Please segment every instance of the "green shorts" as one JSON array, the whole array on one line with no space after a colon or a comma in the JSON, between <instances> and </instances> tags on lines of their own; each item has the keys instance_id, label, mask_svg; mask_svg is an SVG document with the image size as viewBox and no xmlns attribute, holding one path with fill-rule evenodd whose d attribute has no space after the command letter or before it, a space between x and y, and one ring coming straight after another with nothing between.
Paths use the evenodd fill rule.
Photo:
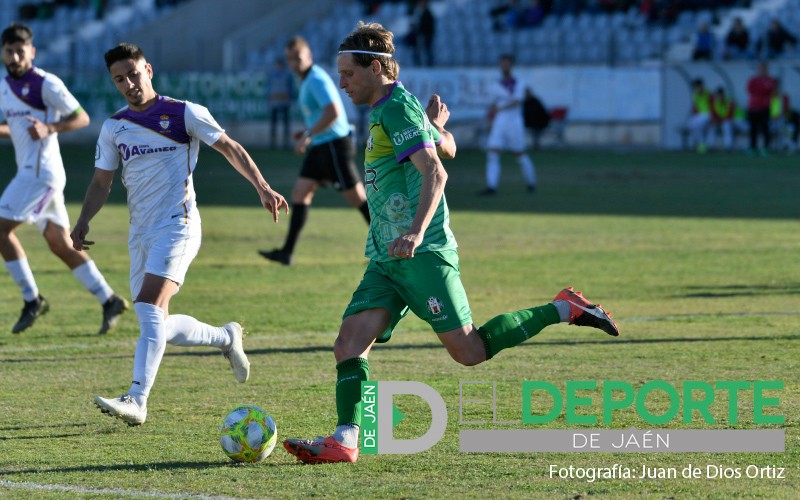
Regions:
<instances>
[{"instance_id":1,"label":"green shorts","mask_svg":"<svg viewBox=\"0 0 800 500\"><path fill-rule=\"evenodd\" d=\"M424 252L416 255L411 259L401 259L385 262L370 261L362 279L343 315L343 319L364 310L376 308L385 308L391 313L390 327L378 337L377 342L386 342L390 339L395 326L410 310L424 321L428 322L436 333L451 331L472 323L471 313L465 291L462 285L457 250L448 250L440 252Z\"/></svg>"}]
</instances>

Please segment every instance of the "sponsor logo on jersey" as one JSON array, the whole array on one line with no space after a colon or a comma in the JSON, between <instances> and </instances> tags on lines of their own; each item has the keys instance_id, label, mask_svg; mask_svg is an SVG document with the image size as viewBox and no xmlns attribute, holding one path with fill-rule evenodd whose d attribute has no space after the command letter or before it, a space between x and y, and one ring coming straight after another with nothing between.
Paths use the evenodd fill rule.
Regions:
<instances>
[{"instance_id":1,"label":"sponsor logo on jersey","mask_svg":"<svg viewBox=\"0 0 800 500\"><path fill-rule=\"evenodd\" d=\"M420 135L421 131L418 127L414 126L405 129L399 132L395 132L392 136L393 143L397 146L401 145L406 141L410 140Z\"/></svg>"},{"instance_id":2,"label":"sponsor logo on jersey","mask_svg":"<svg viewBox=\"0 0 800 500\"><path fill-rule=\"evenodd\" d=\"M160 116L160 119L159 124L163 130L167 130L169 128L170 124L169 116L165 114Z\"/></svg>"},{"instance_id":3,"label":"sponsor logo on jersey","mask_svg":"<svg viewBox=\"0 0 800 500\"><path fill-rule=\"evenodd\" d=\"M367 151L371 152L373 150L374 146L374 138L370 134L368 138L367 141Z\"/></svg>"},{"instance_id":4,"label":"sponsor logo on jersey","mask_svg":"<svg viewBox=\"0 0 800 500\"><path fill-rule=\"evenodd\" d=\"M439 298L432 296L428 299L427 303L429 311L434 315L439 315L442 311L443 304Z\"/></svg>"},{"instance_id":5,"label":"sponsor logo on jersey","mask_svg":"<svg viewBox=\"0 0 800 500\"><path fill-rule=\"evenodd\" d=\"M23 117L32 115L30 110L7 110L5 113L6 118Z\"/></svg>"},{"instance_id":6,"label":"sponsor logo on jersey","mask_svg":"<svg viewBox=\"0 0 800 500\"><path fill-rule=\"evenodd\" d=\"M147 145L134 145L130 146L126 144L122 143L117 146L124 162L131 158L136 156L155 153L165 152L169 152L177 150L177 146L157 147L151 147Z\"/></svg>"}]
</instances>

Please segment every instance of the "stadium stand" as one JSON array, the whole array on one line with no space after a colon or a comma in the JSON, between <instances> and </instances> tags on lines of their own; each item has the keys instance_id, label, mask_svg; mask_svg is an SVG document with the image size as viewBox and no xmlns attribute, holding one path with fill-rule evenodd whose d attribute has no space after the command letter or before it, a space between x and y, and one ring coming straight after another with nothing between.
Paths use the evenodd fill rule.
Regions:
<instances>
[{"instance_id":1,"label":"stadium stand","mask_svg":"<svg viewBox=\"0 0 800 500\"><path fill-rule=\"evenodd\" d=\"M690 60L694 36L700 23L709 22L718 42L714 59L721 59L724 38L734 19L740 16L751 35L751 55L766 56L763 44L758 45L773 19L779 19L790 34L800 35L800 0L715 0L668 2L682 8L652 9L646 0L619 2L542 2L547 14L537 27L522 27L498 30L489 14L492 3L481 0L437 0L430 3L438 24L434 48L439 66L492 66L500 53L514 53L522 65L628 65L650 60L685 61ZM210 52L203 69L262 69L282 55L282 46L288 37L298 33L306 37L318 59L324 63L333 61L337 44L359 19L381 22L394 31L400 40L411 28L407 1L368 1L314 2L314 12L289 6L292 2L237 0L237 11L220 11L218 2L197 0L4 0L0 13L0 26L20 19L31 25L37 35L38 64L60 71L102 68L102 50L126 37L141 39L163 38L170 23L162 21L179 8L181 17L192 16L201 23L213 12L215 22L234 17L223 32L207 26L192 35L195 43L181 44L184 50L190 45L197 54ZM399 42L397 58L411 65L411 48ZM790 46L782 58L800 57L800 46ZM283 10L278 23L269 11L280 9L282 3L294 11ZM168 38L156 48L158 53L171 51ZM222 39L227 53L214 54L213 48ZM196 64L201 55L193 55L182 62ZM180 66L181 61L164 56L167 64ZM184 39L187 33L175 33L171 34ZM182 9L180 3L191 4Z\"/></svg>"}]
</instances>

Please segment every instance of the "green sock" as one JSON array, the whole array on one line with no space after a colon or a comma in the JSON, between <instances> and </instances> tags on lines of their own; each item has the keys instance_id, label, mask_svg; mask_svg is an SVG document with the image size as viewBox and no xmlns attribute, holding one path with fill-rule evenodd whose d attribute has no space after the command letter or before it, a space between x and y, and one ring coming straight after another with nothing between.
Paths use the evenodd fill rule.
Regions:
<instances>
[{"instance_id":1,"label":"green sock","mask_svg":"<svg viewBox=\"0 0 800 500\"><path fill-rule=\"evenodd\" d=\"M478 333L485 347L487 360L491 358L503 349L513 347L536 335L546 326L559 323L560 317L556 307L551 303L542 306L521 310L515 312L502 314L491 319L478 329Z\"/></svg>"},{"instance_id":2,"label":"green sock","mask_svg":"<svg viewBox=\"0 0 800 500\"><path fill-rule=\"evenodd\" d=\"M337 425L355 425L360 427L361 423L361 382L368 380L369 372L369 364L367 358L351 358L341 362L336 365L337 373L336 396L336 402L338 418Z\"/></svg>"}]
</instances>

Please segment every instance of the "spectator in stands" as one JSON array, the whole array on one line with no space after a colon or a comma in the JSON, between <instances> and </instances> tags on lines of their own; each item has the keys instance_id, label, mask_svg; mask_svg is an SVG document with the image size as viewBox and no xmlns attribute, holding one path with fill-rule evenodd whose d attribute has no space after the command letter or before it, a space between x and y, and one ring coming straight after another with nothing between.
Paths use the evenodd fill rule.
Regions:
<instances>
[{"instance_id":1,"label":"spectator in stands","mask_svg":"<svg viewBox=\"0 0 800 500\"><path fill-rule=\"evenodd\" d=\"M526 128L531 130L533 139L533 144L534 150L539 150L539 138L549 124L550 120L550 115L539 98L533 94L530 88L525 88L525 97L523 103L523 119Z\"/></svg>"},{"instance_id":2,"label":"spectator in stands","mask_svg":"<svg viewBox=\"0 0 800 500\"><path fill-rule=\"evenodd\" d=\"M778 58L784 55L786 48L790 45L796 48L798 39L793 34L787 31L777 19L773 19L768 30L758 42L757 49L758 53L763 55L768 59ZM762 50L766 50L766 54L763 54Z\"/></svg>"},{"instance_id":3,"label":"spectator in stands","mask_svg":"<svg viewBox=\"0 0 800 500\"><path fill-rule=\"evenodd\" d=\"M533 193L536 189L536 176L534 164L526 152L525 131L522 110L522 105L524 98L524 87L512 74L513 56L505 54L500 57L499 63L502 78L495 82L490 89L490 95L491 101L488 114L488 118L491 124L487 145L486 188L478 194L485 195L492 195L496 193L500 179L501 169L500 157L501 151L509 151L514 154L521 169L527 185L528 192Z\"/></svg>"},{"instance_id":4,"label":"spectator in stands","mask_svg":"<svg viewBox=\"0 0 800 500\"><path fill-rule=\"evenodd\" d=\"M734 124L736 105L732 98L727 96L723 87L718 87L712 96L711 101L711 122L708 135L708 146L713 147L715 137L717 132L722 135L724 149L730 151L733 147L733 140L735 128Z\"/></svg>"},{"instance_id":5,"label":"spectator in stands","mask_svg":"<svg viewBox=\"0 0 800 500\"><path fill-rule=\"evenodd\" d=\"M749 33L741 18L735 18L732 27L726 35L724 53L724 58L729 59L744 58L749 57L750 41Z\"/></svg>"},{"instance_id":6,"label":"spectator in stands","mask_svg":"<svg viewBox=\"0 0 800 500\"><path fill-rule=\"evenodd\" d=\"M692 92L691 96L692 102L691 114L687 124L690 133L691 145L701 154L705 153L707 149L706 139L711 119L711 96L708 90L704 87L704 83L702 79L698 78L692 81Z\"/></svg>"},{"instance_id":7,"label":"spectator in stands","mask_svg":"<svg viewBox=\"0 0 800 500\"><path fill-rule=\"evenodd\" d=\"M292 74L286 67L283 58L277 58L274 66L268 77L268 102L270 113L270 148L287 147L290 139L290 112L294 90L294 78ZM278 131L282 132L279 145L277 141Z\"/></svg>"},{"instance_id":8,"label":"spectator in stands","mask_svg":"<svg viewBox=\"0 0 800 500\"><path fill-rule=\"evenodd\" d=\"M715 46L715 35L710 31L708 23L702 22L698 32L696 35L696 39L692 59L695 60L711 60L713 57L713 53Z\"/></svg>"},{"instance_id":9,"label":"spectator in stands","mask_svg":"<svg viewBox=\"0 0 800 500\"><path fill-rule=\"evenodd\" d=\"M544 6L540 0L530 0L528 6L523 8L518 19L518 27L523 28L529 28L538 27L543 21L545 14Z\"/></svg>"},{"instance_id":10,"label":"spectator in stands","mask_svg":"<svg viewBox=\"0 0 800 500\"><path fill-rule=\"evenodd\" d=\"M355 148L350 131L350 126L340 94L335 83L323 68L315 64L308 42L303 37L295 36L285 45L285 54L289 67L301 82L298 94L298 104L303 113L305 129L294 134L296 153L306 155L291 194L292 207L289 231L281 248L258 251L264 258L285 265L291 265L294 248L307 219L309 209L317 189L327 185L333 185L351 206L356 207L369 225L370 217L364 186L355 163Z\"/></svg>"},{"instance_id":11,"label":"spectator in stands","mask_svg":"<svg viewBox=\"0 0 800 500\"><path fill-rule=\"evenodd\" d=\"M758 73L748 81L747 90L749 96L748 107L748 119L750 130L750 147L747 154L754 155L758 150L758 136L761 135L763 139L763 144L759 154L766 157L770 143L769 122L771 100L777 84L776 80L769 75L767 63L761 62L758 68Z\"/></svg>"},{"instance_id":12,"label":"spectator in stands","mask_svg":"<svg viewBox=\"0 0 800 500\"><path fill-rule=\"evenodd\" d=\"M498 5L491 9L489 13L493 20L493 29L496 31L502 31L515 28L518 23L518 19L521 12L518 0L509 0Z\"/></svg>"},{"instance_id":13,"label":"spectator in stands","mask_svg":"<svg viewBox=\"0 0 800 500\"><path fill-rule=\"evenodd\" d=\"M436 20L429 6L428 0L418 0L412 14L411 30L409 36L410 41L414 48L414 63L418 66L434 66L434 58L433 43L435 35Z\"/></svg>"},{"instance_id":14,"label":"spectator in stands","mask_svg":"<svg viewBox=\"0 0 800 500\"><path fill-rule=\"evenodd\" d=\"M776 85L770 101L770 131L776 142L776 149L781 150L796 151L798 146L798 132L800 129L800 118L797 112L791 109L790 100L789 95L783 92L781 86L780 81L776 79Z\"/></svg>"}]
</instances>

